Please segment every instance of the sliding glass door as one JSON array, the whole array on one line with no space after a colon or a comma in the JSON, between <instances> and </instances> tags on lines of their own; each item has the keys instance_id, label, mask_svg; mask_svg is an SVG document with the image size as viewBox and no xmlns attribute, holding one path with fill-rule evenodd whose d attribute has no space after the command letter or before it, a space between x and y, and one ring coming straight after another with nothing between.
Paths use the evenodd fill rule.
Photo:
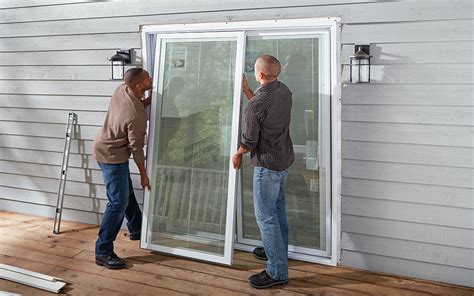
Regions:
<instances>
[{"instance_id":1,"label":"sliding glass door","mask_svg":"<svg viewBox=\"0 0 474 296\"><path fill-rule=\"evenodd\" d=\"M329 58L329 33L323 30L319 31L300 30L296 31L269 30L249 32L246 40L245 63L244 69L251 88L256 89L253 65L257 57L262 54L274 55L282 63L282 70L279 79L289 87L293 96L293 103L291 115L290 133L294 147L296 160L289 170L288 181L285 192L289 225L289 251L297 254L330 256L330 213L329 209L330 199L330 160L329 153L330 149L329 126L330 100L328 88L330 83ZM255 219L253 203L252 184L253 168L249 165L250 161L247 154L241 173L240 187L241 193L238 198L238 237L237 242L253 247L261 244L259 231ZM242 95L242 110L247 106L247 99ZM241 122L243 126L243 111Z\"/></svg>"},{"instance_id":2,"label":"sliding glass door","mask_svg":"<svg viewBox=\"0 0 474 296\"><path fill-rule=\"evenodd\" d=\"M241 92L242 72L254 90L258 86L254 76L254 62L262 54L271 54L280 60L282 69L279 79L289 87L293 96L290 129L296 160L290 168L286 190L286 199L289 228L289 258L336 265L338 261L340 194L340 159L332 157L340 154L340 100L338 59L339 51L339 24L337 19L295 19L289 20L145 26L142 33L145 67L153 73L154 83L150 122L147 162L147 167L153 190L145 193L142 247L166 253L224 264L231 264L233 248L249 251L262 245L253 207L252 168L248 154L244 158L241 170L234 170L230 158L238 147L241 132L244 128L243 114L248 102Z\"/></svg>"},{"instance_id":3,"label":"sliding glass door","mask_svg":"<svg viewBox=\"0 0 474 296\"><path fill-rule=\"evenodd\" d=\"M243 54L244 42L243 33L225 32L227 33L189 33L157 35L156 42L153 99L149 147L147 161L147 166L151 166L151 177L152 189L145 197L142 247L178 255L226 264L231 264L234 242L236 173L231 164L230 157L238 145L238 121L239 115L241 74L243 70Z\"/></svg>"}]
</instances>

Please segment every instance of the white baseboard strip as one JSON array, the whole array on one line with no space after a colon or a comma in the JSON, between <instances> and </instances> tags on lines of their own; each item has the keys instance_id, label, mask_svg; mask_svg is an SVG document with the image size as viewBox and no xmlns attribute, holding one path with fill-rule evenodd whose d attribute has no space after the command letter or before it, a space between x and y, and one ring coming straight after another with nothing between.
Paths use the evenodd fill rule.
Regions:
<instances>
[{"instance_id":1,"label":"white baseboard strip","mask_svg":"<svg viewBox=\"0 0 474 296\"><path fill-rule=\"evenodd\" d=\"M22 284L45 290L51 292L58 293L66 284L62 279L53 277L43 274L16 267L9 265L4 264L0 264L0 278L16 282Z\"/></svg>"},{"instance_id":2,"label":"white baseboard strip","mask_svg":"<svg viewBox=\"0 0 474 296\"><path fill-rule=\"evenodd\" d=\"M19 294L11 292L4 291L0 291L0 296L22 296L22 294Z\"/></svg>"}]
</instances>

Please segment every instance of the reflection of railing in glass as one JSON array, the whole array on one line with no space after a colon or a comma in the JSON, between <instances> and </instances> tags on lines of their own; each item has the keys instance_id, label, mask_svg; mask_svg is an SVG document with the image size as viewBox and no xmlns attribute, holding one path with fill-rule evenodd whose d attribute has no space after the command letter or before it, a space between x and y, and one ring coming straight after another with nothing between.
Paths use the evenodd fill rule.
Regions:
<instances>
[{"instance_id":1,"label":"reflection of railing in glass","mask_svg":"<svg viewBox=\"0 0 474 296\"><path fill-rule=\"evenodd\" d=\"M223 234L225 230L225 215L227 195L227 186L223 186L223 182L227 182L228 174L218 170L200 169L186 167L168 166L158 166L158 176L155 186L157 190L158 199L153 210L155 225L154 230L166 232L177 233L197 234L199 232L208 232L214 234Z\"/></svg>"},{"instance_id":2,"label":"reflection of railing in glass","mask_svg":"<svg viewBox=\"0 0 474 296\"><path fill-rule=\"evenodd\" d=\"M168 166L158 166L159 176L156 182L157 194L158 198L153 210L154 222L151 231L170 234L189 235L209 239L215 239L223 236L225 229L225 214L227 195L227 190L223 182L227 182L227 175L218 170L200 169L186 167ZM286 192L289 222L295 230L291 234L291 240L298 240L301 245L313 246L319 244L319 236L314 236L315 226L314 222L319 220L318 209L314 213L307 210L316 206L319 210L318 204L313 205L313 196L307 193L309 181L313 176L308 176L308 180L298 178L296 174L291 177L292 187ZM247 228L246 229L246 237L259 238L257 226L251 227L255 222L254 214L244 212ZM253 211L251 183L244 186L245 204L244 209ZM249 168L244 172L249 173L253 171Z\"/></svg>"},{"instance_id":3,"label":"reflection of railing in glass","mask_svg":"<svg viewBox=\"0 0 474 296\"><path fill-rule=\"evenodd\" d=\"M320 217L319 213L320 209L319 198L319 171L305 171L305 163L303 160L304 153L299 153L295 152L297 161L290 167L289 171L287 187L285 193L287 208L287 213L290 230L289 235L290 244L314 248L320 246L319 232L320 230L319 221ZM242 193L243 211L241 214L244 222L243 237L250 239L260 240L260 234L255 221L253 201L253 192L252 183L253 167L249 166L250 161L247 155L244 159L244 163L242 181Z\"/></svg>"}]
</instances>

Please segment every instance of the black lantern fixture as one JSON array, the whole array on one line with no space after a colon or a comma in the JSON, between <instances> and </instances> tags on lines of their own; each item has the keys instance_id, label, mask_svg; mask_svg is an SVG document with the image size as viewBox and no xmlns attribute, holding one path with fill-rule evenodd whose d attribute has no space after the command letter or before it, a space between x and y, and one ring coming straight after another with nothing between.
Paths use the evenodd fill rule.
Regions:
<instances>
[{"instance_id":1,"label":"black lantern fixture","mask_svg":"<svg viewBox=\"0 0 474 296\"><path fill-rule=\"evenodd\" d=\"M372 56L370 54L370 45L355 45L355 51L354 55L350 56L350 83L370 83L370 60Z\"/></svg>"},{"instance_id":2,"label":"black lantern fixture","mask_svg":"<svg viewBox=\"0 0 474 296\"><path fill-rule=\"evenodd\" d=\"M108 59L111 63L111 74L112 80L121 80L124 78L125 68L125 64L130 64L131 62L131 50L129 49L122 49L118 51L117 51L115 55Z\"/></svg>"}]
</instances>

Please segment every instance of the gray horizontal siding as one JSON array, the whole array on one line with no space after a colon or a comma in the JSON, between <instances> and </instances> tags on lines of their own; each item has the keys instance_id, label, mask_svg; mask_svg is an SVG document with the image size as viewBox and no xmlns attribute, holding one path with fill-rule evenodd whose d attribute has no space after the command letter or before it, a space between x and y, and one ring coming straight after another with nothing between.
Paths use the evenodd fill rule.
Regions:
<instances>
[{"instance_id":1,"label":"gray horizontal siding","mask_svg":"<svg viewBox=\"0 0 474 296\"><path fill-rule=\"evenodd\" d=\"M472 137L474 133L474 128L469 126L430 125L417 124L411 123L392 123L370 122L342 122L342 140L372 141L392 143L400 143L421 144L442 146L465 147L474 147L474 141Z\"/></svg>"},{"instance_id":2,"label":"gray horizontal siding","mask_svg":"<svg viewBox=\"0 0 474 296\"><path fill-rule=\"evenodd\" d=\"M413 105L428 106L474 106L474 100L471 96L474 90L473 84L458 85L442 84L392 84L388 83L386 84L371 84L343 85L342 92L342 100L344 105L354 105L358 104L367 105L402 105L409 106ZM420 54L425 54L422 50ZM419 44L418 47L424 47Z\"/></svg>"},{"instance_id":3,"label":"gray horizontal siding","mask_svg":"<svg viewBox=\"0 0 474 296\"><path fill-rule=\"evenodd\" d=\"M434 185L439 185L464 188L473 188L474 180L474 169L470 168L464 168L426 165L389 162L353 160L344 159L342 163L342 176L347 177L386 181L390 181L412 183Z\"/></svg>"},{"instance_id":4,"label":"gray horizontal siding","mask_svg":"<svg viewBox=\"0 0 474 296\"><path fill-rule=\"evenodd\" d=\"M374 64L386 65L397 64L421 64L425 63L434 64L449 64L470 63L474 62L474 57L470 54L474 47L474 41L456 41L448 43L442 42L432 42L398 43L384 44L383 48L374 44L372 46L371 51L375 54L372 60ZM107 58L110 58L110 49L70 50L60 50L52 49L48 51L18 52L19 51L8 52L0 52L0 65L38 65L42 66L47 65L103 65L108 64ZM342 45L341 60L343 64L349 64L349 57L353 52L355 47L351 44ZM142 56L140 51L134 51L138 59Z\"/></svg>"},{"instance_id":5,"label":"gray horizontal siding","mask_svg":"<svg viewBox=\"0 0 474 296\"><path fill-rule=\"evenodd\" d=\"M417 242L446 246L457 247L472 250L474 235L474 230L463 228L456 228L445 226L435 225L423 223L418 223L388 219L368 217L347 214L343 216L342 224L344 233L368 235L370 241L370 236L382 237L386 237L386 229L391 229L390 238L409 242L412 246ZM438 235L433 235L435 233Z\"/></svg>"},{"instance_id":6,"label":"gray horizontal siding","mask_svg":"<svg viewBox=\"0 0 474 296\"><path fill-rule=\"evenodd\" d=\"M394 24L395 23L383 24L374 24L348 25L344 27L341 42L346 44L356 43L381 43L388 42L392 43L397 42L416 42L423 41L427 42L444 41L471 41L473 20L443 20L445 21L422 22ZM100 33L92 35L72 35L50 36L18 37L4 38L0 44L0 52L11 51L26 51L63 50L121 48L135 48L140 47L140 40L138 32L125 31L117 33ZM357 36L367 36L368 40L361 39ZM410 34L399 34L403 31L412 33ZM56 45L51 49L51 44Z\"/></svg>"},{"instance_id":7,"label":"gray horizontal siding","mask_svg":"<svg viewBox=\"0 0 474 296\"><path fill-rule=\"evenodd\" d=\"M0 125L0 134L15 135L21 135L42 137L63 138L63 140L66 130L66 124L39 123L35 122L33 117L31 122L2 121ZM100 126L75 125L75 138L81 140L93 140Z\"/></svg>"},{"instance_id":8,"label":"gray horizontal siding","mask_svg":"<svg viewBox=\"0 0 474 296\"><path fill-rule=\"evenodd\" d=\"M110 65L104 64L102 65L66 66L61 65L59 66L38 66L40 65L32 66L1 66L0 79L5 80L18 80L22 79L29 80L100 80L110 80Z\"/></svg>"},{"instance_id":9,"label":"gray horizontal siding","mask_svg":"<svg viewBox=\"0 0 474 296\"><path fill-rule=\"evenodd\" d=\"M372 83L368 85L343 84L342 139L342 264L357 267L473 286L474 214L474 133L473 64L472 19L457 19L452 20L426 21L415 23L389 23L348 25L344 27L342 41L349 44L342 49L342 63L347 65L352 43L370 43L373 56ZM437 50L442 48L459 54L456 58L449 60ZM349 67L343 64L342 80L347 84ZM466 4L465 9L472 9L472 4Z\"/></svg>"},{"instance_id":10,"label":"gray horizontal siding","mask_svg":"<svg viewBox=\"0 0 474 296\"><path fill-rule=\"evenodd\" d=\"M1 187L1 198L6 200L19 201L25 203L29 203L41 205L45 205L51 207L56 207L57 199L57 194L55 193L42 192L6 187ZM81 196L65 195L63 207L65 211L70 209L81 210L87 212L104 212L107 201L106 199L93 197L87 198Z\"/></svg>"},{"instance_id":11,"label":"gray horizontal siding","mask_svg":"<svg viewBox=\"0 0 474 296\"><path fill-rule=\"evenodd\" d=\"M472 208L461 208L427 204L414 202L383 200L376 198L363 198L343 195L342 213L345 214L376 218L387 219L444 226L469 229L473 229L474 223L472 212ZM387 237L390 237L390 229L387 229Z\"/></svg>"},{"instance_id":12,"label":"gray horizontal siding","mask_svg":"<svg viewBox=\"0 0 474 296\"><path fill-rule=\"evenodd\" d=\"M44 137L29 136L21 135L12 135L2 134L2 139L0 143L1 147L10 148L26 149L40 151L62 152L64 147L64 139L60 138ZM72 139L71 144L70 154L71 161L75 154L80 155L84 154L88 155L92 154L93 144L93 140L82 140Z\"/></svg>"},{"instance_id":13,"label":"gray horizontal siding","mask_svg":"<svg viewBox=\"0 0 474 296\"><path fill-rule=\"evenodd\" d=\"M373 56L371 62L377 65L406 64L420 64L427 63L431 64L440 63L452 64L465 63L470 63L474 62L474 57L470 54L474 47L474 41L469 40L465 41L458 41L446 42L442 41L434 42L387 43L380 46L376 44L372 44L370 49ZM351 44L342 45L341 60L341 64L349 64L349 57L354 53L354 46Z\"/></svg>"},{"instance_id":14,"label":"gray horizontal siding","mask_svg":"<svg viewBox=\"0 0 474 296\"><path fill-rule=\"evenodd\" d=\"M279 0L273 1L271 5L264 5L254 2L245 3L234 1L227 3L210 0L199 1L199 4L192 0L181 1L179 6L173 1L161 1L159 5L153 2L136 0L119 2L112 10L110 3L98 2L87 4L77 5L25 8L12 10L0 11L0 18L4 23L11 22L20 22L41 21L63 19L75 19L105 17L122 17L155 13L165 14L180 13L208 12L219 11L227 9L253 9L273 7L282 9L281 8L297 6L313 6L326 5L330 4L334 5L347 3L352 4L360 2L376 2L372 0L301 0L293 1L290 5L287 1Z\"/></svg>"},{"instance_id":15,"label":"gray horizontal siding","mask_svg":"<svg viewBox=\"0 0 474 296\"><path fill-rule=\"evenodd\" d=\"M377 236L371 236L364 234L360 234L345 232L342 237L342 241L348 250L365 252L364 253L375 254L393 257L403 258L416 261L427 262L442 265L470 269L474 269L474 260L466 260L466 258L474 258L474 249L468 248L462 248L450 246L424 243L420 242L396 239Z\"/></svg>"},{"instance_id":16,"label":"gray horizontal siding","mask_svg":"<svg viewBox=\"0 0 474 296\"><path fill-rule=\"evenodd\" d=\"M453 207L474 209L474 188L468 188L453 187L429 184L407 182L403 182L396 180L379 180L344 177L342 184L342 195L347 196L367 198L413 203L436 205L448 207Z\"/></svg>"},{"instance_id":17,"label":"gray horizontal siding","mask_svg":"<svg viewBox=\"0 0 474 296\"><path fill-rule=\"evenodd\" d=\"M20 175L0 172L0 185L3 192L3 188L13 188L23 190L28 190L34 192L44 192L53 194L57 194L59 182L57 179L49 178L41 176ZM91 198L107 199L106 195L105 186L100 184L87 183L74 181L68 181L66 187L65 195L81 197L86 199ZM142 190L135 190L136 196L139 203L143 203L143 194ZM9 198L13 200L16 198L14 195ZM21 211L21 207L17 210Z\"/></svg>"},{"instance_id":18,"label":"gray horizontal siding","mask_svg":"<svg viewBox=\"0 0 474 296\"><path fill-rule=\"evenodd\" d=\"M416 84L435 84L439 83L448 84L472 84L474 81L474 76L472 72L472 64L436 64L420 63L418 64L376 64L371 67L371 83L393 83ZM342 72L342 81L346 83L349 82L350 66L344 64Z\"/></svg>"},{"instance_id":19,"label":"gray horizontal siding","mask_svg":"<svg viewBox=\"0 0 474 296\"><path fill-rule=\"evenodd\" d=\"M344 33L341 38L341 43L360 43L364 44L373 43L383 44L388 43L415 42L458 41L472 41L473 19L460 19L456 20L450 19L448 20L438 20L419 22L385 23L363 24L347 25L344 29ZM470 10L470 7L465 8Z\"/></svg>"},{"instance_id":20,"label":"gray horizontal siding","mask_svg":"<svg viewBox=\"0 0 474 296\"><path fill-rule=\"evenodd\" d=\"M56 65L77 65L81 66L86 65L109 65L108 59L110 56L110 50L93 50L66 50L62 51L54 50L39 52L0 52L0 65L5 66L29 66L36 65L40 66L49 65L47 66Z\"/></svg>"},{"instance_id":21,"label":"gray horizontal siding","mask_svg":"<svg viewBox=\"0 0 474 296\"><path fill-rule=\"evenodd\" d=\"M0 172L17 175L49 178L54 179L59 178L60 169L60 165L49 165L11 161L0 160ZM103 184L102 174L100 170L87 168L80 168L70 167L68 170L67 177L69 181L75 181L90 184ZM132 174L131 177L135 187L140 185L140 178L136 174Z\"/></svg>"},{"instance_id":22,"label":"gray horizontal siding","mask_svg":"<svg viewBox=\"0 0 474 296\"><path fill-rule=\"evenodd\" d=\"M426 124L456 125L465 126L474 126L474 107L460 106L407 106L393 105L389 106L385 105L351 105L345 104L342 109L342 121L373 122L403 123Z\"/></svg>"},{"instance_id":23,"label":"gray horizontal siding","mask_svg":"<svg viewBox=\"0 0 474 296\"><path fill-rule=\"evenodd\" d=\"M215 22L284 18L340 16L344 24L341 37L342 88L342 265L474 286L472 256L473 248L474 193L473 150L474 146L473 107L473 1L463 0L425 2L412 0L390 2L313 0L260 2L250 1L185 1L177 5L172 1L153 2L136 0L115 2L35 0L6 1L0 2L0 208L53 217L67 111L78 112L77 140L72 141L71 167L66 192L64 218L91 223L99 223L106 199L100 171L91 156L93 139L103 119L110 95L119 83L109 80L108 58L119 48L134 48L137 64L141 63L139 25L152 24ZM370 43L373 56L373 83L366 85L347 85L348 59L356 43ZM136 169L132 163L134 184L140 203L143 196Z\"/></svg>"},{"instance_id":24,"label":"gray horizontal siding","mask_svg":"<svg viewBox=\"0 0 474 296\"><path fill-rule=\"evenodd\" d=\"M238 18L245 19L247 15L252 16L252 12L264 13L269 9L272 14L264 17L281 18L294 14L300 17L311 17L342 16L347 23L368 23L373 22L396 21L430 20L460 18L469 18L473 16L468 8L473 6L470 0L436 1L427 5L418 1L398 1L394 3L383 3L383 8L377 0L318 0L294 1L290 3L280 0L265 4L252 1L244 2L240 1L222 2L211 0L195 2L191 0L181 1L179 5L172 1L160 1L159 5L152 2L135 0L131 1L123 1L112 9L108 3L85 3L81 5L57 6L4 10L0 16L2 23L69 20L111 18L111 22L103 22L114 24L113 21L122 17L130 18L134 16L169 16L177 18L171 14L184 14L177 16L187 22L184 18L186 14L193 16L197 14L195 20L204 14L209 20L216 13L225 12L228 21ZM141 23L135 23L132 18L130 27L136 27L141 24L147 23L148 19L144 19ZM53 32L65 26L59 26L41 32ZM12 30L8 36L14 35L19 30ZM111 26L104 28L111 32L115 26ZM393 10L397 10L397 15L393 14ZM424 14L419 14L422 9ZM28 34L25 30L24 35Z\"/></svg>"},{"instance_id":25,"label":"gray horizontal siding","mask_svg":"<svg viewBox=\"0 0 474 296\"><path fill-rule=\"evenodd\" d=\"M67 121L67 113L66 116L64 110L33 109L7 108L0 108L0 116L3 120L8 121L36 122L50 123L54 123L61 124ZM103 123L106 113L103 111L86 111L70 110L76 112L81 124L88 125L95 125L99 126Z\"/></svg>"},{"instance_id":26,"label":"gray horizontal siding","mask_svg":"<svg viewBox=\"0 0 474 296\"><path fill-rule=\"evenodd\" d=\"M99 96L92 97L80 96L56 96L34 95L4 94L0 94L0 107L32 109L53 109L52 107L57 110L70 110L71 106L70 102L74 102L75 109L79 109L85 111L102 111L107 110L109 102L110 96L99 97Z\"/></svg>"},{"instance_id":27,"label":"gray horizontal siding","mask_svg":"<svg viewBox=\"0 0 474 296\"><path fill-rule=\"evenodd\" d=\"M31 174L45 177L56 178L59 176L61 162L62 160L62 152L54 152L34 150L29 150L6 148L0 148L1 155L0 159L4 161L11 161L11 163L2 162L2 166L6 167L1 170L7 173L10 172L19 174L23 171ZM75 176L83 178L86 176L90 179L89 182L100 184L102 181L102 176L98 164L90 154L71 154L69 160L69 166L72 170L68 170L68 180ZM137 173L138 169L134 169L131 173ZM134 177L134 175L132 175L132 180L140 181ZM78 170L86 170L83 172L79 173ZM56 166L59 168L53 168L50 166Z\"/></svg>"},{"instance_id":28,"label":"gray horizontal siding","mask_svg":"<svg viewBox=\"0 0 474 296\"><path fill-rule=\"evenodd\" d=\"M49 217L54 217L55 213L55 207L50 206L41 204L36 204L27 202L23 202L19 201L0 198L0 208L3 210L17 212L20 210L21 212L33 215L37 215ZM65 209L62 214L62 219L94 224L99 224L102 219L102 214L98 212L93 212L83 211L75 209ZM54 227L51 225L51 229Z\"/></svg>"},{"instance_id":29,"label":"gray horizontal siding","mask_svg":"<svg viewBox=\"0 0 474 296\"><path fill-rule=\"evenodd\" d=\"M115 81L81 81L80 83L72 80L68 81L40 81L18 80L0 80L0 89L2 94L23 94L46 95L65 95L88 96L109 96L119 84Z\"/></svg>"},{"instance_id":30,"label":"gray horizontal siding","mask_svg":"<svg viewBox=\"0 0 474 296\"><path fill-rule=\"evenodd\" d=\"M64 123L67 119L67 113L64 118L65 112L64 110L31 109L7 108L2 108L0 111L0 115L4 121L10 121L37 122L51 123L55 123L59 124ZM69 110L77 112L78 120L80 119L82 124L87 125L95 125L100 126L103 122L106 113L103 111L87 111Z\"/></svg>"},{"instance_id":31,"label":"gray horizontal siding","mask_svg":"<svg viewBox=\"0 0 474 296\"><path fill-rule=\"evenodd\" d=\"M451 283L461 285L471 285L474 277L474 273L473 269L455 267L451 266L430 263L414 260L374 254L366 253L359 251L346 250L342 255L342 261L346 263L349 266L356 266L359 268L393 274L400 274L413 277L422 278L427 278L435 281Z\"/></svg>"},{"instance_id":32,"label":"gray horizontal siding","mask_svg":"<svg viewBox=\"0 0 474 296\"><path fill-rule=\"evenodd\" d=\"M67 1L57 0L4 0L0 2L0 9L9 9L16 8L14 9L23 8L27 8L43 6L56 5L62 4L63 5L68 5L78 3L91 2L91 0L71 0Z\"/></svg>"},{"instance_id":33,"label":"gray horizontal siding","mask_svg":"<svg viewBox=\"0 0 474 296\"><path fill-rule=\"evenodd\" d=\"M140 37L138 32L128 32L124 33L109 33L89 35L44 36L34 37L18 37L1 39L0 52L26 51L64 50L95 49L108 49L129 48L135 48L140 47Z\"/></svg>"},{"instance_id":34,"label":"gray horizontal siding","mask_svg":"<svg viewBox=\"0 0 474 296\"><path fill-rule=\"evenodd\" d=\"M474 168L474 148L459 147L441 146L422 145L369 142L357 141L346 141L342 151L342 155L343 159L393 162L413 164L423 164L441 166L461 167L468 168Z\"/></svg>"}]
</instances>

